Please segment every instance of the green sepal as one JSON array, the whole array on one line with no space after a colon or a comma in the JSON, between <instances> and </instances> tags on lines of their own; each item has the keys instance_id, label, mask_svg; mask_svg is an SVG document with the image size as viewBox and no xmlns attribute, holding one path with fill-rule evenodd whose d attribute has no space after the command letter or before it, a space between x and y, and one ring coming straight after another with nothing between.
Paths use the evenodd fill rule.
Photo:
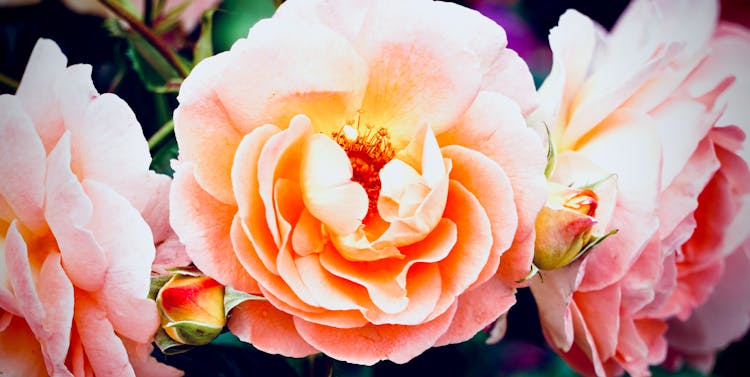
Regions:
<instances>
[{"instance_id":1,"label":"green sepal","mask_svg":"<svg viewBox=\"0 0 750 377\"><path fill-rule=\"evenodd\" d=\"M178 321L176 322L170 322L163 326L165 328L174 329L176 332L179 339L175 340L183 344L198 346L208 344L221 333L223 326L215 326L210 324L191 321Z\"/></svg>"},{"instance_id":2,"label":"green sepal","mask_svg":"<svg viewBox=\"0 0 750 377\"><path fill-rule=\"evenodd\" d=\"M600 185L606 181L612 178L617 179L617 175L618 174L612 173L599 180L585 185L577 188L580 189L587 189L591 190L595 189Z\"/></svg>"},{"instance_id":3,"label":"green sepal","mask_svg":"<svg viewBox=\"0 0 750 377\"><path fill-rule=\"evenodd\" d=\"M165 331L161 326L156 333L154 337L154 342L156 345L164 355L174 355L186 352L194 348L194 346L180 343L171 338Z\"/></svg>"},{"instance_id":4,"label":"green sepal","mask_svg":"<svg viewBox=\"0 0 750 377\"><path fill-rule=\"evenodd\" d=\"M226 285L224 296L224 307L225 317L229 314L230 310L243 302L251 300L262 301L266 301L267 299L261 296L257 296L244 292L236 290Z\"/></svg>"},{"instance_id":5,"label":"green sepal","mask_svg":"<svg viewBox=\"0 0 750 377\"><path fill-rule=\"evenodd\" d=\"M547 164L544 173L546 178L550 177L554 171L556 164L556 149L553 142L550 129L545 122L545 127L547 138L547 146L548 144L547 153Z\"/></svg>"},{"instance_id":6,"label":"green sepal","mask_svg":"<svg viewBox=\"0 0 750 377\"><path fill-rule=\"evenodd\" d=\"M614 229L603 235L592 238L582 249L578 255L572 259L570 263L571 263L592 249L607 238L617 233L618 233L619 229Z\"/></svg>"},{"instance_id":7,"label":"green sepal","mask_svg":"<svg viewBox=\"0 0 750 377\"><path fill-rule=\"evenodd\" d=\"M188 266L177 267L171 268L166 270L177 275L190 276L194 277L205 276L198 268L193 265Z\"/></svg>"},{"instance_id":8,"label":"green sepal","mask_svg":"<svg viewBox=\"0 0 750 377\"><path fill-rule=\"evenodd\" d=\"M533 263L531 263L530 270L528 274L524 277L516 281L516 283L523 283L529 280L539 273L539 268Z\"/></svg>"},{"instance_id":9,"label":"green sepal","mask_svg":"<svg viewBox=\"0 0 750 377\"><path fill-rule=\"evenodd\" d=\"M170 280L172 276L166 275L156 276L151 277L150 282L150 287L148 295L148 299L156 300L157 295L163 286Z\"/></svg>"}]
</instances>

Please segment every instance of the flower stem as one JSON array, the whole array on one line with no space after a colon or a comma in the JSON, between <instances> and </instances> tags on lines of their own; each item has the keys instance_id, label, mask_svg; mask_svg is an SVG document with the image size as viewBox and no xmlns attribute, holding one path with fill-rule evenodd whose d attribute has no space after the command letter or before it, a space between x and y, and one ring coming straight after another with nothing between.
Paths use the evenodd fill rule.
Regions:
<instances>
[{"instance_id":1,"label":"flower stem","mask_svg":"<svg viewBox=\"0 0 750 377\"><path fill-rule=\"evenodd\" d=\"M173 132L174 128L174 124L173 120L169 120L158 130L148 139L148 145L150 150L152 150L157 146L167 137Z\"/></svg>"},{"instance_id":2,"label":"flower stem","mask_svg":"<svg viewBox=\"0 0 750 377\"><path fill-rule=\"evenodd\" d=\"M124 21L142 36L160 53L182 78L186 78L189 72L180 61L178 57L165 43L161 38L151 31L152 30L148 27L115 0L97 0Z\"/></svg>"},{"instance_id":3,"label":"flower stem","mask_svg":"<svg viewBox=\"0 0 750 377\"><path fill-rule=\"evenodd\" d=\"M16 80L12 78L1 73L0 74L0 84L2 84L14 90L18 88L19 84L20 83Z\"/></svg>"}]
</instances>

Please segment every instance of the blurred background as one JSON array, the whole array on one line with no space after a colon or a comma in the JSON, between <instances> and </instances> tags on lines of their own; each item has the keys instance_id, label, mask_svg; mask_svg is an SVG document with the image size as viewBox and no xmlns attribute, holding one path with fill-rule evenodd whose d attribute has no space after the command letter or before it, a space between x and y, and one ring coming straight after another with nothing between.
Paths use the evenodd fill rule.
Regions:
<instances>
[{"instance_id":1,"label":"blurred background","mask_svg":"<svg viewBox=\"0 0 750 377\"><path fill-rule=\"evenodd\" d=\"M518 302L509 312L507 334L499 344L485 345L486 334L481 333L469 342L431 349L404 366L382 361L369 369L320 357L297 360L262 353L226 332L211 344L182 354L165 357L156 350L155 355L167 363L186 370L186 376L328 376L331 369L334 376L378 377L419 376L466 376L479 377L504 376L523 377L576 375L546 345L539 326L536 308L528 290L524 289L518 293ZM137 116L147 138L169 121L173 110L177 105L175 92L166 85L153 85L139 61L129 54L133 41L124 37L118 26L99 17L75 13L59 1L36 1L36 4L0 8L0 93L14 93L32 49L39 37L53 39L68 57L69 64L83 63L92 64L94 85L101 92L114 92L127 101ZM555 26L560 15L568 8L574 8L610 29L627 4L627 0L468 0L455 2L475 9L502 25L507 33L510 47L526 60L539 86L550 70L551 56L547 42L548 30ZM247 30L258 20L272 15L275 8L274 0L224 0L211 19L212 33L208 35L214 53L227 50L236 39L247 35ZM750 337L746 336L718 355L714 376L750 376ZM196 52L195 43L201 35L201 27L189 32L178 31L168 35L168 42L184 57L192 61ZM750 2L746 0L723 0L721 18L750 26ZM156 150L152 167L157 171L170 173L168 161L176 156L176 142L167 136ZM692 370L670 371L654 368L654 376L701 376ZM8 4L9 0L0 0L0 5Z\"/></svg>"}]
</instances>

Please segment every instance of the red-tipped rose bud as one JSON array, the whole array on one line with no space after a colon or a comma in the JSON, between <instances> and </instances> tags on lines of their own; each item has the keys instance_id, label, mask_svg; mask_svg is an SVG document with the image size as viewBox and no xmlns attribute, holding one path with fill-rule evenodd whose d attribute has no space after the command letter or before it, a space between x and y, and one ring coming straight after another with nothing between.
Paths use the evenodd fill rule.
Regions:
<instances>
[{"instance_id":1,"label":"red-tipped rose bud","mask_svg":"<svg viewBox=\"0 0 750 377\"><path fill-rule=\"evenodd\" d=\"M202 345L210 342L221 333L226 321L224 309L224 286L209 277L176 274L160 289L156 300L162 315L162 327L170 338L181 343L191 345Z\"/></svg>"},{"instance_id":2,"label":"red-tipped rose bud","mask_svg":"<svg viewBox=\"0 0 750 377\"><path fill-rule=\"evenodd\" d=\"M598 198L592 190L586 189L576 189L550 183L548 201L539 213L535 223L536 237L534 263L540 270L550 270L560 268L569 264L579 257L589 244L594 240L593 229L597 222L595 218Z\"/></svg>"}]
</instances>

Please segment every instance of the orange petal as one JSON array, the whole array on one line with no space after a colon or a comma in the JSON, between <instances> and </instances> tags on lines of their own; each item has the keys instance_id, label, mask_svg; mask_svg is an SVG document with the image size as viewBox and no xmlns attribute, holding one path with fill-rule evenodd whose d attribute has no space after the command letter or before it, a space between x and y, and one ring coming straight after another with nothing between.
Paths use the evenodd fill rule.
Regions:
<instances>
[{"instance_id":1,"label":"orange petal","mask_svg":"<svg viewBox=\"0 0 750 377\"><path fill-rule=\"evenodd\" d=\"M444 214L444 218L452 220L456 225L457 231L457 242L447 257L439 262L443 284L443 295L449 297L456 297L473 285L488 262L490 256L493 239L490 222L485 211L475 197L457 181L451 180L447 203Z\"/></svg>"},{"instance_id":2,"label":"orange petal","mask_svg":"<svg viewBox=\"0 0 750 377\"><path fill-rule=\"evenodd\" d=\"M267 226L272 235L277 247L281 247L282 239L279 228L280 224L275 209L276 205L273 198L276 181L281 178L288 178L294 181L300 181L300 151L303 147L307 138L312 132L310 121L306 116L299 115L291 120L289 128L270 137L263 147L257 161L258 166L257 170L258 192L264 207ZM247 161L252 164L255 161Z\"/></svg>"},{"instance_id":3,"label":"orange petal","mask_svg":"<svg viewBox=\"0 0 750 377\"><path fill-rule=\"evenodd\" d=\"M403 148L422 124L428 124L437 132L453 122L469 107L480 86L482 69L480 60L467 41L466 28L435 28L435 23L454 22L456 14L471 13L466 9L454 6L441 6L432 3L416 2L386 2L372 7L354 44L369 64L369 80L365 96L362 103L364 121L378 127L388 127L394 147L398 150ZM420 14L424 16L415 19L413 14ZM467 38L473 42L475 34ZM482 22L479 16L472 20Z\"/></svg>"},{"instance_id":4,"label":"orange petal","mask_svg":"<svg viewBox=\"0 0 750 377\"><path fill-rule=\"evenodd\" d=\"M342 148L326 135L316 134L309 138L302 156L300 180L304 200L306 207L315 217L319 219L334 233L344 235L354 232L360 225L367 212L369 203L368 195L360 184L352 181L352 167L348 157Z\"/></svg>"},{"instance_id":5,"label":"orange petal","mask_svg":"<svg viewBox=\"0 0 750 377\"><path fill-rule=\"evenodd\" d=\"M240 263L232 252L233 248L229 233L236 208L225 204L217 200L201 188L194 178L192 164L179 164L176 169L170 195L170 223L186 247L186 251L198 268L221 283L246 292L253 293L258 293L257 284Z\"/></svg>"},{"instance_id":6,"label":"orange petal","mask_svg":"<svg viewBox=\"0 0 750 377\"><path fill-rule=\"evenodd\" d=\"M242 138L243 133L236 115L226 111L226 106L219 97L217 85L218 77L230 61L227 52L203 60L192 71L190 77L182 83L178 97L180 104L174 113L175 134L180 150L180 160L195 163L195 180L209 195L226 204L235 204L230 173L232 168L234 154Z\"/></svg>"},{"instance_id":7,"label":"orange petal","mask_svg":"<svg viewBox=\"0 0 750 377\"><path fill-rule=\"evenodd\" d=\"M408 300L406 288L406 277L410 267L419 262L434 263L443 260L451 251L456 241L456 224L447 219L442 219L436 228L424 240L402 248L405 258L401 259L390 258L372 262L354 262L344 259L334 248L327 248L320 256L321 265L327 270L335 275L362 285L367 289L371 300L382 312L394 314L402 311L408 306Z\"/></svg>"},{"instance_id":8,"label":"orange petal","mask_svg":"<svg viewBox=\"0 0 750 377\"><path fill-rule=\"evenodd\" d=\"M387 324L396 325L419 325L431 319L429 316L433 313L441 295L442 288L440 271L438 265L433 263L428 264L424 263L420 263L411 267L406 278L406 289L409 302L405 309L398 313L391 314L382 312L376 308L371 309L365 312L365 316L372 324L377 325Z\"/></svg>"},{"instance_id":9,"label":"orange petal","mask_svg":"<svg viewBox=\"0 0 750 377\"><path fill-rule=\"evenodd\" d=\"M308 322L298 318L294 318L295 327L304 340L320 351L336 359L359 364L372 365L381 360L387 359L397 363L405 363L434 345L436 341L448 328L454 315L455 305L442 315L429 322L414 326L398 325L374 325L370 324L357 328L343 329L324 326Z\"/></svg>"},{"instance_id":10,"label":"orange petal","mask_svg":"<svg viewBox=\"0 0 750 377\"><path fill-rule=\"evenodd\" d=\"M486 264L476 281L472 286L476 286L497 272L501 255L511 246L518 224L518 220L514 200L514 191L506 174L498 167L496 163L480 153L458 146L448 146L442 149L444 156L452 161L451 179L457 181L477 199L489 218L492 234L492 247Z\"/></svg>"},{"instance_id":11,"label":"orange petal","mask_svg":"<svg viewBox=\"0 0 750 377\"><path fill-rule=\"evenodd\" d=\"M457 144L485 155L498 164L510 180L513 191L518 219L518 228L515 238L518 242L524 239L533 231L535 216L546 201L546 180L543 173L547 163L545 150L538 135L526 125L517 105L508 98L498 94L486 92L480 92L472 106L460 121L443 134L438 134L438 143L443 146ZM514 279L517 280L526 275L527 271Z\"/></svg>"},{"instance_id":12,"label":"orange petal","mask_svg":"<svg viewBox=\"0 0 750 377\"><path fill-rule=\"evenodd\" d=\"M238 40L227 54L229 62L226 66L213 68L218 75L215 80L216 91L227 112L244 133L264 124L274 124L282 127L288 124L295 115L304 114L311 119L316 131L329 133L342 127L348 117L353 117L360 106L364 86L367 79L366 65L346 39L322 25L274 18L258 22L249 31L248 38ZM303 67L298 64L302 61L307 62ZM237 85L237 83L251 83L251 85ZM274 80L261 79L270 77Z\"/></svg>"}]
</instances>

